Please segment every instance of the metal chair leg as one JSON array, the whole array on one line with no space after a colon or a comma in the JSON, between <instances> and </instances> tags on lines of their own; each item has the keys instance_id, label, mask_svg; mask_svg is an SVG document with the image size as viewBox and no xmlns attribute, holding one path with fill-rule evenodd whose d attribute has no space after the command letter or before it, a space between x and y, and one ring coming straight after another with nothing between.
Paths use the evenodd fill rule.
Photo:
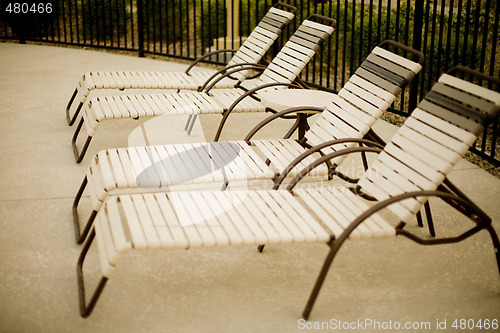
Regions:
<instances>
[{"instance_id":1,"label":"metal chair leg","mask_svg":"<svg viewBox=\"0 0 500 333\"><path fill-rule=\"evenodd\" d=\"M419 212L418 211L416 215L417 223L418 227L422 228L424 226L423 224L422 215L420 211Z\"/></svg>"},{"instance_id":2,"label":"metal chair leg","mask_svg":"<svg viewBox=\"0 0 500 333\"><path fill-rule=\"evenodd\" d=\"M425 212L426 214L426 218L429 230L429 234L433 237L437 236L436 235L434 226L433 221L430 205L429 201L427 201L424 205Z\"/></svg>"},{"instance_id":3,"label":"metal chair leg","mask_svg":"<svg viewBox=\"0 0 500 333\"><path fill-rule=\"evenodd\" d=\"M429 230L429 234L433 237L435 237L436 236L433 221L430 205L431 204L427 201L424 205L425 213L428 226ZM421 211L420 211L416 213L417 222L418 226L422 228L424 225Z\"/></svg>"},{"instance_id":4,"label":"metal chair leg","mask_svg":"<svg viewBox=\"0 0 500 333\"><path fill-rule=\"evenodd\" d=\"M86 305L85 291L83 271L83 266L86 256L95 237L95 229L90 234L88 239L83 248L80 254L77 264L77 276L79 299L80 314L83 318L87 318L92 312L107 282L108 278L103 276L91 297L90 302Z\"/></svg>"},{"instance_id":5,"label":"metal chair leg","mask_svg":"<svg viewBox=\"0 0 500 333\"><path fill-rule=\"evenodd\" d=\"M88 220L84 228L80 234L80 232L79 228L80 228L79 222L77 220L75 223L75 233L77 234L76 239L77 244L82 244L85 240L90 231L97 214L97 210L93 210L90 215Z\"/></svg>"},{"instance_id":6,"label":"metal chair leg","mask_svg":"<svg viewBox=\"0 0 500 333\"><path fill-rule=\"evenodd\" d=\"M497 234L491 224L484 228L489 232L493 244L496 258L497 262L497 266L500 274L500 242Z\"/></svg>"},{"instance_id":7,"label":"metal chair leg","mask_svg":"<svg viewBox=\"0 0 500 333\"><path fill-rule=\"evenodd\" d=\"M70 109L75 99L78 94L78 89L75 89L75 90L71 98L70 99L66 108L66 116L67 122L69 126L72 126L77 118L81 109L83 106L83 102L80 102L73 116L70 115Z\"/></svg>"},{"instance_id":8,"label":"metal chair leg","mask_svg":"<svg viewBox=\"0 0 500 333\"><path fill-rule=\"evenodd\" d=\"M83 125L84 121L83 117L79 123L76 129L72 139L72 143L75 159L77 163L80 163L83 159L90 143L92 139L92 136L88 136L84 145L81 152L78 151L77 142L78 135Z\"/></svg>"},{"instance_id":9,"label":"metal chair leg","mask_svg":"<svg viewBox=\"0 0 500 333\"><path fill-rule=\"evenodd\" d=\"M186 122L184 130L187 131L191 122L191 120L194 114L190 114L187 121Z\"/></svg>"},{"instance_id":10,"label":"metal chair leg","mask_svg":"<svg viewBox=\"0 0 500 333\"><path fill-rule=\"evenodd\" d=\"M85 240L87 236L90 231L98 211L94 210L92 211L86 224L83 230L80 233L80 223L78 213L78 205L88 182L87 176L86 175L74 200L72 208L74 229L75 233L75 239L77 244L82 244Z\"/></svg>"},{"instance_id":11,"label":"metal chair leg","mask_svg":"<svg viewBox=\"0 0 500 333\"><path fill-rule=\"evenodd\" d=\"M195 123L197 119L197 114L195 114L194 113L193 118L189 127L187 131L187 134L190 135L194 126Z\"/></svg>"},{"instance_id":12,"label":"metal chair leg","mask_svg":"<svg viewBox=\"0 0 500 333\"><path fill-rule=\"evenodd\" d=\"M68 125L70 125L71 126L73 122L72 123L72 119L69 113L70 111L71 106L75 99L78 93L78 89L75 89L75 90L67 105L66 110L66 117Z\"/></svg>"},{"instance_id":13,"label":"metal chair leg","mask_svg":"<svg viewBox=\"0 0 500 333\"><path fill-rule=\"evenodd\" d=\"M336 242L333 240L328 243L329 247L330 245L330 250L325 260L319 275L314 286L302 315L303 318L307 320L311 312L320 290L322 286L327 274L334 259L343 242Z\"/></svg>"},{"instance_id":14,"label":"metal chair leg","mask_svg":"<svg viewBox=\"0 0 500 333\"><path fill-rule=\"evenodd\" d=\"M286 139L290 139L293 134L299 127L300 124L299 119L296 119L296 120L289 130L288 131L283 138Z\"/></svg>"}]
</instances>

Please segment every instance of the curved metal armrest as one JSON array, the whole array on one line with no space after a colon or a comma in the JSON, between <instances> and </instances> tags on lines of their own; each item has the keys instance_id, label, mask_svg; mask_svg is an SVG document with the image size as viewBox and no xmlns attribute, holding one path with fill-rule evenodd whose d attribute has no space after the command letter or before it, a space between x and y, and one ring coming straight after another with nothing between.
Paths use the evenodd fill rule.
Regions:
<instances>
[{"instance_id":1,"label":"curved metal armrest","mask_svg":"<svg viewBox=\"0 0 500 333\"><path fill-rule=\"evenodd\" d=\"M393 40L384 40L377 46L382 47L386 45L390 45L397 48L414 55L418 59L418 63L422 66L424 65L425 57L423 53L419 51L405 45L397 42Z\"/></svg>"},{"instance_id":2,"label":"curved metal armrest","mask_svg":"<svg viewBox=\"0 0 500 333\"><path fill-rule=\"evenodd\" d=\"M273 114L262 121L253 128L247 135L243 140L249 142L254 135L261 129L276 119L280 118L287 115L291 113L319 113L323 112L324 108L307 106L296 107L287 109Z\"/></svg>"},{"instance_id":3,"label":"curved metal armrest","mask_svg":"<svg viewBox=\"0 0 500 333\"><path fill-rule=\"evenodd\" d=\"M293 6L280 1L277 2L277 3L272 6L276 8L280 7L284 7L282 8L287 9L294 14L296 13L297 9L297 8Z\"/></svg>"},{"instance_id":4,"label":"curved metal armrest","mask_svg":"<svg viewBox=\"0 0 500 333\"><path fill-rule=\"evenodd\" d=\"M307 20L311 20L315 19L318 21L325 21L329 23L327 24L334 28L336 27L337 23L337 22L335 19L325 16L318 14L311 14L307 19Z\"/></svg>"},{"instance_id":5,"label":"curved metal armrest","mask_svg":"<svg viewBox=\"0 0 500 333\"><path fill-rule=\"evenodd\" d=\"M242 63L238 64L234 64L226 67L213 74L197 91L203 91L206 87L206 94L220 81L224 78L229 76L235 73L246 70L251 70L264 71L267 66L261 64L255 63ZM237 68L230 71L227 70L233 68ZM208 84L213 81L210 85ZM213 79L217 77L217 79Z\"/></svg>"},{"instance_id":6,"label":"curved metal armrest","mask_svg":"<svg viewBox=\"0 0 500 333\"><path fill-rule=\"evenodd\" d=\"M467 67L461 66L454 66L447 71L446 74L452 75L456 75L458 72L462 72L464 74L468 74L468 75L476 77L476 78L485 80L497 85L499 89L500 87L500 79L472 69Z\"/></svg>"},{"instance_id":7,"label":"curved metal armrest","mask_svg":"<svg viewBox=\"0 0 500 333\"><path fill-rule=\"evenodd\" d=\"M296 84L292 83L286 83L274 82L272 83L268 83L251 89L247 91L232 103L230 107L227 110L228 113L232 112L232 111L236 106L238 104L245 98L249 96L254 94L256 92L263 89L275 86L282 86L299 89L302 89L302 87Z\"/></svg>"},{"instance_id":8,"label":"curved metal armrest","mask_svg":"<svg viewBox=\"0 0 500 333\"><path fill-rule=\"evenodd\" d=\"M225 52L229 52L233 53L233 54L237 52L237 50L231 49L223 49L219 50L216 50L205 54L200 57L191 63L185 71L186 74L189 74L189 71L197 64L203 60L211 56L216 54Z\"/></svg>"},{"instance_id":9,"label":"curved metal armrest","mask_svg":"<svg viewBox=\"0 0 500 333\"><path fill-rule=\"evenodd\" d=\"M274 86L284 86L301 89L301 87L295 84L291 83L285 83L273 82L275 83L270 83L259 86L251 89L246 92L235 100L228 109L224 112L223 117L219 125L219 127L215 136L214 141L218 141L220 137L223 127L229 116L232 111L236 106L239 103L245 98L253 94L257 91L266 88Z\"/></svg>"},{"instance_id":10,"label":"curved metal armrest","mask_svg":"<svg viewBox=\"0 0 500 333\"><path fill-rule=\"evenodd\" d=\"M431 197L438 197L449 203L450 201L455 202L477 212L482 219L485 226L491 223L491 219L483 212L466 200L455 195L455 194L437 190L439 191L416 191L400 194L379 202L368 209L354 220L343 232L336 240L336 245L338 249L342 244L355 229L369 217L392 204L411 198L422 197L420 196ZM403 222L396 227L397 234L403 235L421 244L428 245L450 243L454 243L462 240L478 232L484 226L480 226L478 221L475 221L478 225L470 230L458 236L438 239L422 239L410 233L403 230L405 223Z\"/></svg>"},{"instance_id":11,"label":"curved metal armrest","mask_svg":"<svg viewBox=\"0 0 500 333\"><path fill-rule=\"evenodd\" d=\"M351 139L347 138L345 139L341 139L329 141L313 147L306 152L300 155L286 167L281 174L275 180L274 189L278 189L281 184L286 177L301 160L310 155L324 148L335 144L351 142L363 143L371 145L373 147L367 147L369 146L348 148L344 149L322 156L300 171L298 175L290 182L286 189L292 191L295 186L303 177L320 165L334 158L345 155L361 152L367 152L380 153L383 148L380 144L366 139Z\"/></svg>"}]
</instances>

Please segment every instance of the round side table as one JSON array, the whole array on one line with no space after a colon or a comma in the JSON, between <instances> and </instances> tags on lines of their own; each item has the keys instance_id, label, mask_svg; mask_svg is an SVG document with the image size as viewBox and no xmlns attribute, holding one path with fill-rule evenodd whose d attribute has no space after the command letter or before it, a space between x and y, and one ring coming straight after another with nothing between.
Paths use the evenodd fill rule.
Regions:
<instances>
[{"instance_id":1,"label":"round side table","mask_svg":"<svg viewBox=\"0 0 500 333\"><path fill-rule=\"evenodd\" d=\"M331 103L335 94L333 93L318 90L300 89L282 89L278 90L267 91L259 93L259 97L265 106L275 112L277 112L296 107L308 107L324 109ZM302 139L309 128L307 121L307 118L318 112L310 112L305 111L297 113L294 117L296 121L286 136L291 136L294 131L298 129L298 138Z\"/></svg>"}]
</instances>

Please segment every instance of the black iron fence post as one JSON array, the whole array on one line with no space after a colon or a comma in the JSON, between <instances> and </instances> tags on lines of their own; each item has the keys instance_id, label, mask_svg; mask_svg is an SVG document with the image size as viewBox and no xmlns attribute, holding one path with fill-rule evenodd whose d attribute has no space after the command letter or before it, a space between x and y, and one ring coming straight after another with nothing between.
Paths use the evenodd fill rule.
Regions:
<instances>
[{"instance_id":1,"label":"black iron fence post","mask_svg":"<svg viewBox=\"0 0 500 333\"><path fill-rule=\"evenodd\" d=\"M424 16L424 0L416 0L415 3L414 24L413 37L412 47L416 50L421 51L422 45L422 36ZM413 80L410 87L408 110L410 114L416 107L418 103L417 99L418 93L418 88L419 84L418 81L423 79L422 75L420 75L420 78Z\"/></svg>"},{"instance_id":2,"label":"black iron fence post","mask_svg":"<svg viewBox=\"0 0 500 333\"><path fill-rule=\"evenodd\" d=\"M143 18L144 20L143 4L143 0L137 0L137 16L138 48L138 56L141 57L145 57L144 48L144 23Z\"/></svg>"}]
</instances>

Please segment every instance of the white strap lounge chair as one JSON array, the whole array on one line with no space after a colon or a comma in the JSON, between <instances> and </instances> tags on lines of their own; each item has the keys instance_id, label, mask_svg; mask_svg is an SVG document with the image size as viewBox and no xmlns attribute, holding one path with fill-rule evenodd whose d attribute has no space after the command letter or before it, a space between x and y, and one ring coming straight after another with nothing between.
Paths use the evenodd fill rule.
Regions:
<instances>
[{"instance_id":1,"label":"white strap lounge chair","mask_svg":"<svg viewBox=\"0 0 500 333\"><path fill-rule=\"evenodd\" d=\"M81 317L89 317L108 280L123 256L132 250L166 249L237 245L258 245L284 243L324 242L331 248L303 313L304 318L308 318L320 289L337 251L348 238L352 240L402 235L418 243L426 245L453 243L463 240L484 229L489 232L494 246L499 270L500 266L499 240L488 216L450 182L445 177L466 152L488 121L500 111L500 94L445 73L360 180L356 188L338 187L293 189L303 175L330 158L358 151L375 151L369 147L356 147L326 155L301 172L289 185L286 190L236 191L194 191L124 195L110 197L98 214L92 231L77 262L77 273ZM430 239L408 232L405 226L429 197L440 198L474 222L469 230L459 235ZM87 305L83 272L86 255L95 238L97 242L102 272L102 277ZM395 224L378 214L384 207L393 212L398 220ZM372 206L364 199L368 194L378 201ZM486 79L500 83L498 79L476 74Z\"/></svg>"},{"instance_id":2,"label":"white strap lounge chair","mask_svg":"<svg viewBox=\"0 0 500 333\"><path fill-rule=\"evenodd\" d=\"M421 69L424 57L421 53L393 41L385 41L375 48L337 95L332 94L332 104L325 109L300 142L293 139L249 140L257 131L274 119L297 110L286 110L276 114L260 124L242 141L168 145L160 146L111 149L100 152L94 157L73 203L73 218L76 241L81 244L86 237L97 213L109 194L165 190L170 191L178 185L186 189L186 185L209 183L225 188L228 182L268 179L276 178L283 169L294 175L295 170L300 170L315 160L320 155L312 156L321 148L321 154L326 154L365 142L364 138L376 121ZM78 207L84 191L91 196L92 212L86 215L86 223L81 232ZM315 176L327 176L329 169L325 166L316 170ZM386 49L392 48L418 60L413 61ZM335 139L340 140L336 144L320 145ZM337 165L343 161L342 156L332 162ZM315 149L308 148L316 145Z\"/></svg>"},{"instance_id":3,"label":"white strap lounge chair","mask_svg":"<svg viewBox=\"0 0 500 333\"><path fill-rule=\"evenodd\" d=\"M257 90L288 88L297 79L299 74L319 49L321 44L328 39L334 28L336 21L330 18L313 14L301 24L295 33L258 78L246 86L245 81L237 88L212 90L212 83L203 92L189 91L174 93L139 95L130 95L95 98L84 104L82 117L75 131L72 141L76 162L81 162L100 122L111 119L128 118L139 118L165 115L220 114L235 112L266 112L266 107L256 99L250 97L258 97ZM87 138L80 153L78 150L77 143L79 133L84 125L87 133Z\"/></svg>"},{"instance_id":4,"label":"white strap lounge chair","mask_svg":"<svg viewBox=\"0 0 500 333\"><path fill-rule=\"evenodd\" d=\"M66 108L67 121L69 125L73 124L91 91L98 89L177 89L196 90L210 79L217 77L216 73L223 74L225 70L217 72L208 70L191 72L192 68L200 62L220 53L235 53L227 64L226 70L237 68L240 64L255 65L261 61L265 54L294 16L297 8L279 1L271 8L237 51L228 49L214 51L206 54L196 60L183 72L173 72L103 71L85 73L79 82ZM217 83L217 88L232 88L239 82L245 80L251 72L247 70L235 72L228 78ZM79 103L72 116L70 111L75 100Z\"/></svg>"}]
</instances>

